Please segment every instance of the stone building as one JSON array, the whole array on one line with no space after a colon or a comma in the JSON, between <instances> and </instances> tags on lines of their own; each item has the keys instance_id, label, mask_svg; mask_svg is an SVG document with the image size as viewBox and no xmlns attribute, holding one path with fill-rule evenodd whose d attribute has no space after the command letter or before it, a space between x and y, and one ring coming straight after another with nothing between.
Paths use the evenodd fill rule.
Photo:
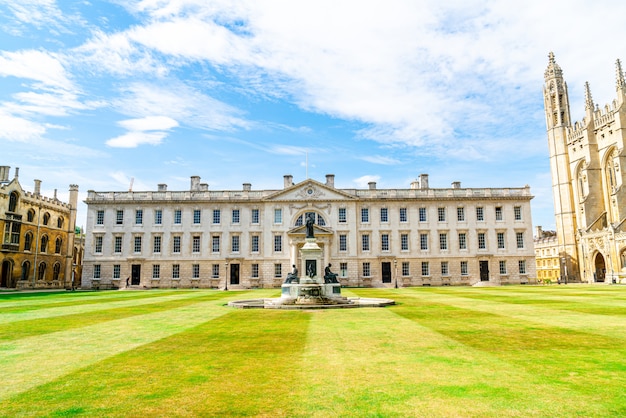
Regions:
<instances>
[{"instance_id":1,"label":"stone building","mask_svg":"<svg viewBox=\"0 0 626 418\"><path fill-rule=\"evenodd\" d=\"M219 288L279 287L294 265L301 266L300 249L305 242L305 219L309 213L315 217L315 236L323 251L324 265L331 263L343 286L373 286L472 285L482 281L494 284L534 283L535 273L529 188L462 188L457 181L449 188L429 188L428 176L424 174L406 189L378 189L373 181L367 189L339 189L334 186L334 175L327 175L325 184L310 178L295 184L291 175L284 176L283 189L254 191L246 182L240 190L211 190L196 176L191 177L190 189L186 191L169 191L163 183L154 191L88 192L86 203L88 207L82 285L87 288L106 288L130 285L152 288L188 287Z\"/></svg>"},{"instance_id":2,"label":"stone building","mask_svg":"<svg viewBox=\"0 0 626 418\"><path fill-rule=\"evenodd\" d=\"M626 230L624 223L626 216L626 191L625 182L626 152L624 148L626 140L626 84L620 61L616 61L616 99L601 108L593 102L589 84L585 82L585 114L581 121L573 122L571 118L568 91L560 66L556 63L554 55L550 52L548 66L544 73L545 84L543 90L551 168L556 225L559 249L560 275L569 281L600 282L618 282L626 280Z\"/></svg>"},{"instance_id":3,"label":"stone building","mask_svg":"<svg viewBox=\"0 0 626 418\"><path fill-rule=\"evenodd\" d=\"M33 193L24 190L18 180L19 169L15 169L15 177L9 181L9 166L0 166L0 229L3 233L2 244L0 251L0 288L62 288L71 287L74 274L73 255L79 251L74 242L77 204L78 200L78 186L70 185L70 203L65 203L56 198L56 190L52 198L42 196L40 192L41 180L35 180Z\"/></svg>"},{"instance_id":4,"label":"stone building","mask_svg":"<svg viewBox=\"0 0 626 418\"><path fill-rule=\"evenodd\" d=\"M559 247L557 235L555 231L544 231L540 226L535 227L534 246L535 253L537 281L541 283L559 283L565 280L560 271L561 262L559 258Z\"/></svg>"}]
</instances>

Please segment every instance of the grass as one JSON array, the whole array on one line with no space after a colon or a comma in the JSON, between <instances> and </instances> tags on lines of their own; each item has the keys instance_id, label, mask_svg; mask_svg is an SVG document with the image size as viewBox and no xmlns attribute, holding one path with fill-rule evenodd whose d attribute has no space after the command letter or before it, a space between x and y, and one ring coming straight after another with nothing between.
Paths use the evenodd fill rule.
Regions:
<instances>
[{"instance_id":1,"label":"grass","mask_svg":"<svg viewBox=\"0 0 626 418\"><path fill-rule=\"evenodd\" d=\"M545 287L358 289L344 289L344 295L395 298L397 305L385 308L292 311L231 309L223 305L229 300L278 296L278 290L235 292L193 290L73 293L14 293L0 296L0 416L97 417L137 416L386 417L424 416L429 417L587 417L626 416L626 287L570 285Z\"/></svg>"}]
</instances>

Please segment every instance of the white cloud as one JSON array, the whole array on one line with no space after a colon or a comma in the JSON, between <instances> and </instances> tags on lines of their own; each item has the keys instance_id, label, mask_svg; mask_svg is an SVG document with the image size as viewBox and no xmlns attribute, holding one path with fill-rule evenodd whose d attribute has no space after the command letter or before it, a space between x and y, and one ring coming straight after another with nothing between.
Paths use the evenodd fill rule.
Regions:
<instances>
[{"instance_id":1,"label":"white cloud","mask_svg":"<svg viewBox=\"0 0 626 418\"><path fill-rule=\"evenodd\" d=\"M134 131L166 130L173 128L178 126L178 122L175 120L166 116L149 116L143 118L126 120L118 122L118 126L119 125L129 130Z\"/></svg>"},{"instance_id":2,"label":"white cloud","mask_svg":"<svg viewBox=\"0 0 626 418\"><path fill-rule=\"evenodd\" d=\"M365 161L376 164L387 165L395 165L402 164L402 162L394 158L378 155L373 155L371 156L367 156L359 157L359 159Z\"/></svg>"},{"instance_id":3,"label":"white cloud","mask_svg":"<svg viewBox=\"0 0 626 418\"><path fill-rule=\"evenodd\" d=\"M179 82L171 81L164 85L141 83L133 83L124 90L120 99L115 100L113 104L120 112L131 116L146 117L154 115L162 115L186 125L209 130L231 130L235 128L247 127L249 123L239 117L240 112L235 108L202 93Z\"/></svg>"},{"instance_id":4,"label":"white cloud","mask_svg":"<svg viewBox=\"0 0 626 418\"><path fill-rule=\"evenodd\" d=\"M377 182L381 179L379 175L365 175L358 178L354 179L353 178L353 183L359 188L367 188L370 182Z\"/></svg>"},{"instance_id":5,"label":"white cloud","mask_svg":"<svg viewBox=\"0 0 626 418\"><path fill-rule=\"evenodd\" d=\"M153 145L159 145L168 134L164 132L152 132L132 131L120 136L107 140L105 145L118 148L134 148L144 144Z\"/></svg>"},{"instance_id":6,"label":"white cloud","mask_svg":"<svg viewBox=\"0 0 626 418\"><path fill-rule=\"evenodd\" d=\"M59 56L51 53L37 50L23 50L15 52L8 52L4 51L0 52L0 76L10 76L38 81L45 86L60 88L67 90L73 90L73 85L68 76L68 74Z\"/></svg>"},{"instance_id":7,"label":"white cloud","mask_svg":"<svg viewBox=\"0 0 626 418\"><path fill-rule=\"evenodd\" d=\"M39 137L45 133L46 129L44 125L40 123L34 122L24 118L14 116L0 109L0 137L9 141L25 142L35 138Z\"/></svg>"}]
</instances>

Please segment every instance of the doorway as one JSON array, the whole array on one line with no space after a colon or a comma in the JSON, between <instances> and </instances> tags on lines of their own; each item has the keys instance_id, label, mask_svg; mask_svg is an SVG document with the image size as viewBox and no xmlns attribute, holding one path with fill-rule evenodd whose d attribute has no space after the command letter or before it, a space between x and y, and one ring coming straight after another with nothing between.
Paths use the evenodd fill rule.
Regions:
<instances>
[{"instance_id":1,"label":"doorway","mask_svg":"<svg viewBox=\"0 0 626 418\"><path fill-rule=\"evenodd\" d=\"M11 288L15 287L12 278L12 263L9 261L4 261L1 266L0 273L0 287L7 288Z\"/></svg>"},{"instance_id":2,"label":"doorway","mask_svg":"<svg viewBox=\"0 0 626 418\"><path fill-rule=\"evenodd\" d=\"M131 267L131 285L140 285L141 269L141 265L139 264L133 264Z\"/></svg>"},{"instance_id":3,"label":"doorway","mask_svg":"<svg viewBox=\"0 0 626 418\"><path fill-rule=\"evenodd\" d=\"M392 279L391 268L391 262L382 262L381 266L382 274L382 283L391 283Z\"/></svg>"},{"instance_id":4,"label":"doorway","mask_svg":"<svg viewBox=\"0 0 626 418\"><path fill-rule=\"evenodd\" d=\"M230 284L233 285L239 285L240 281L240 265L238 264L230 264Z\"/></svg>"},{"instance_id":5,"label":"doorway","mask_svg":"<svg viewBox=\"0 0 626 418\"><path fill-rule=\"evenodd\" d=\"M606 267L604 258L601 253L597 253L595 259L595 264L594 262L595 269L594 276L595 282L603 282L605 281L606 271Z\"/></svg>"},{"instance_id":6,"label":"doorway","mask_svg":"<svg viewBox=\"0 0 626 418\"><path fill-rule=\"evenodd\" d=\"M489 265L488 261L479 261L480 280L483 281L489 281Z\"/></svg>"}]
</instances>

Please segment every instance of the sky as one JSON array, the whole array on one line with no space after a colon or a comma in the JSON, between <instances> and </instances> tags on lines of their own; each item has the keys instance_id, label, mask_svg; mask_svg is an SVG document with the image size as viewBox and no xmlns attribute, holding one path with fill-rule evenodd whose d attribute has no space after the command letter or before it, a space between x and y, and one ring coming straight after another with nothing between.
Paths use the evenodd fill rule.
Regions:
<instances>
[{"instance_id":1,"label":"sky","mask_svg":"<svg viewBox=\"0 0 626 418\"><path fill-rule=\"evenodd\" d=\"M34 179L42 180L41 193L68 201L70 184L79 184L78 226L85 226L87 191L156 190L159 183L168 184L168 190L189 190L191 176L197 176L213 190L242 190L242 183L251 183L254 190L283 188L283 175L292 175L295 183L310 178L325 183L325 174L334 174L337 188L365 188L371 180L380 188L407 188L421 173L429 174L430 188L445 188L460 180L462 187L531 187L533 225L555 230L542 90L549 52L553 51L567 81L573 121L584 116L584 82L589 81L594 101L602 107L615 98L615 61L626 58L626 2L619 0L527 0L523 2L479 0L315 0L114 0L110 1L0 0L0 164L19 168L19 182L26 191L34 190Z\"/></svg>"}]
</instances>

